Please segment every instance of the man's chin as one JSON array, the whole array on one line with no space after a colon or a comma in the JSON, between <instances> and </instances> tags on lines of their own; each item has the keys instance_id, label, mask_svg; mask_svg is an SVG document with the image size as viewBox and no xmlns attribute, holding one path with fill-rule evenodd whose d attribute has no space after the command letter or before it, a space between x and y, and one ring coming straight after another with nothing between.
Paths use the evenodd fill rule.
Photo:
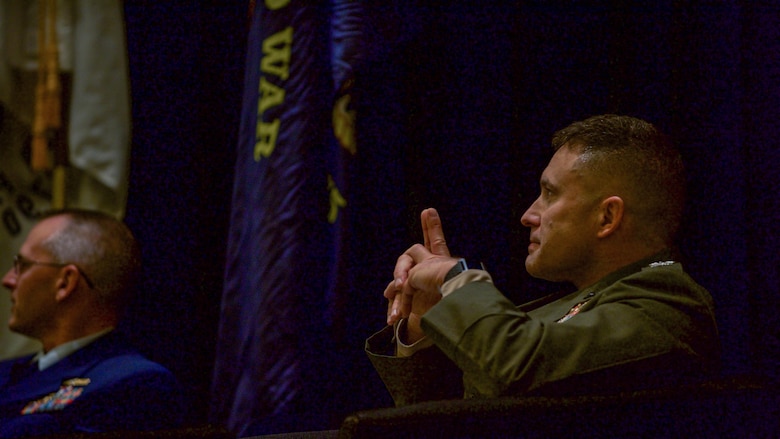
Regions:
<instances>
[{"instance_id":1,"label":"man's chin","mask_svg":"<svg viewBox=\"0 0 780 439\"><path fill-rule=\"evenodd\" d=\"M12 318L8 323L7 328L12 332L18 334L24 334L21 332L22 330L17 322Z\"/></svg>"},{"instance_id":2,"label":"man's chin","mask_svg":"<svg viewBox=\"0 0 780 439\"><path fill-rule=\"evenodd\" d=\"M526 259L525 262L525 266L526 270L531 276L535 277L539 277L537 267L535 254L529 254Z\"/></svg>"},{"instance_id":3,"label":"man's chin","mask_svg":"<svg viewBox=\"0 0 780 439\"><path fill-rule=\"evenodd\" d=\"M540 264L538 259L537 254L530 254L526 259L525 264L525 268L529 275L535 278L544 280L555 281L551 279L550 273L549 270L545 271L544 267Z\"/></svg>"}]
</instances>

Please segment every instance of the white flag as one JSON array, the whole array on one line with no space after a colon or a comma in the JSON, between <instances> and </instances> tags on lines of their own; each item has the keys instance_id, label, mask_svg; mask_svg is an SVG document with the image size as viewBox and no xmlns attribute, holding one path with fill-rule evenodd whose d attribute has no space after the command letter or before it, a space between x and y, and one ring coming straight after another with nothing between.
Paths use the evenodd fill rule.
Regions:
<instances>
[{"instance_id":1,"label":"white flag","mask_svg":"<svg viewBox=\"0 0 780 439\"><path fill-rule=\"evenodd\" d=\"M71 166L66 170L65 206L100 210L121 218L124 214L127 192L130 138L130 102L129 79L122 4L120 0L58 0L56 25L60 67L62 72L72 78L72 97L63 113L67 114L69 159ZM34 110L33 105L38 63L38 2L27 0L1 0L0 5L0 137L0 272L5 274L37 215L49 208L52 188L50 175L34 172L29 167L29 138ZM6 327L10 311L10 300L0 295L0 359L17 356L38 349L37 343L9 331Z\"/></svg>"}]
</instances>

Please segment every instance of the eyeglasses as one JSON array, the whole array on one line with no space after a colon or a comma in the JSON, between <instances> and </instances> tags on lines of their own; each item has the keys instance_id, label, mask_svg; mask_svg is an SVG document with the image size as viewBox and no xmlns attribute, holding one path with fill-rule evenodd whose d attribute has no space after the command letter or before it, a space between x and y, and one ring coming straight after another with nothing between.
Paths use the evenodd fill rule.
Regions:
<instances>
[{"instance_id":1,"label":"eyeglasses","mask_svg":"<svg viewBox=\"0 0 780 439\"><path fill-rule=\"evenodd\" d=\"M93 283L85 273L78 265L71 263L61 263L37 261L36 260L28 259L19 254L16 254L13 259L15 275L18 276L21 274L25 267L32 265L38 265L56 267L64 267L70 265L74 265L89 287L93 289L95 288Z\"/></svg>"}]
</instances>

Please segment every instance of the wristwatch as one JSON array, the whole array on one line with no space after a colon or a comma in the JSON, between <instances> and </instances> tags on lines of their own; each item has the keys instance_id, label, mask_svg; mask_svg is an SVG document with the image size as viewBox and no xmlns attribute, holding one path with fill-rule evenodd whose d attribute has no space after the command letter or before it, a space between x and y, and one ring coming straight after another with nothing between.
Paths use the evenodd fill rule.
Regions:
<instances>
[{"instance_id":1,"label":"wristwatch","mask_svg":"<svg viewBox=\"0 0 780 439\"><path fill-rule=\"evenodd\" d=\"M484 264L480 263L474 263L470 266L468 262L464 258L460 258L457 262L449 271L445 276L443 282L446 282L466 270L470 269L478 269L485 270Z\"/></svg>"}]
</instances>

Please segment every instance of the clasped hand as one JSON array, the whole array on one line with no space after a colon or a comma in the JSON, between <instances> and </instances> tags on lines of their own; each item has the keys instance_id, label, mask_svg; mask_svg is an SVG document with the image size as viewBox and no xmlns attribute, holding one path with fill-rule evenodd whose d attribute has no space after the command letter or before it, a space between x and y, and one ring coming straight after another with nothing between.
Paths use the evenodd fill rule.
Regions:
<instances>
[{"instance_id":1,"label":"clasped hand","mask_svg":"<svg viewBox=\"0 0 780 439\"><path fill-rule=\"evenodd\" d=\"M421 221L424 240L424 244L415 244L403 253L398 259L393 273L394 279L386 288L383 295L389 300L387 318L388 325L392 325L402 318L407 318L405 343L412 343L423 336L420 325L421 317L441 299L440 287L447 273L458 260L451 257L444 236L440 218L436 209L430 208L421 212Z\"/></svg>"}]
</instances>

